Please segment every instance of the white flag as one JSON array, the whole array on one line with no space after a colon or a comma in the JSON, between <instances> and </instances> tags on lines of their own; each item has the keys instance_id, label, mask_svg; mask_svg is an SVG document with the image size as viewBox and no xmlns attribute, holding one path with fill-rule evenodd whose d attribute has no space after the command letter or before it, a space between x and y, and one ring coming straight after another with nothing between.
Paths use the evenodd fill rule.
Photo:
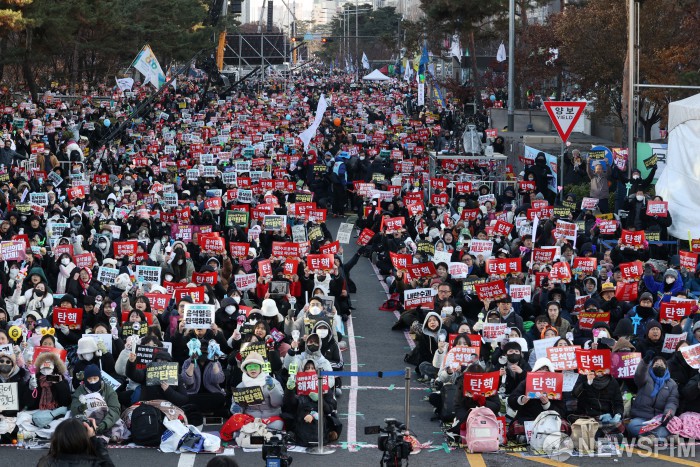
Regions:
<instances>
[{"instance_id":1,"label":"white flag","mask_svg":"<svg viewBox=\"0 0 700 467\"><path fill-rule=\"evenodd\" d=\"M460 45L460 39L458 34L454 34L452 37L451 48L451 56L460 58L462 55L462 53Z\"/></svg>"},{"instance_id":2,"label":"white flag","mask_svg":"<svg viewBox=\"0 0 700 467\"><path fill-rule=\"evenodd\" d=\"M412 69L411 68L408 59L404 59L404 81L409 82L411 77L411 73Z\"/></svg>"},{"instance_id":3,"label":"white flag","mask_svg":"<svg viewBox=\"0 0 700 467\"><path fill-rule=\"evenodd\" d=\"M135 68L145 76L144 83L145 84L150 82L153 85L158 89L165 84L166 80L162 69L150 46L146 45L142 49L137 56L132 65Z\"/></svg>"},{"instance_id":4,"label":"white flag","mask_svg":"<svg viewBox=\"0 0 700 467\"><path fill-rule=\"evenodd\" d=\"M310 127L300 134L299 133L299 138L303 141L304 145L304 151L308 151L308 149L311 139L315 136L316 132L322 121L325 112L327 108L327 103L324 95L322 94L319 100L316 111L315 119L313 123Z\"/></svg>"},{"instance_id":5,"label":"white flag","mask_svg":"<svg viewBox=\"0 0 700 467\"><path fill-rule=\"evenodd\" d=\"M498 49L497 54L497 59L498 63L506 61L507 57L506 56L506 52L505 47L503 43L501 43Z\"/></svg>"},{"instance_id":6,"label":"white flag","mask_svg":"<svg viewBox=\"0 0 700 467\"><path fill-rule=\"evenodd\" d=\"M368 59L365 53L363 51L362 61L362 65L364 69L370 69L370 64Z\"/></svg>"},{"instance_id":7,"label":"white flag","mask_svg":"<svg viewBox=\"0 0 700 467\"><path fill-rule=\"evenodd\" d=\"M124 91L131 90L135 81L131 78L116 78L115 77L117 86L122 92Z\"/></svg>"}]
</instances>

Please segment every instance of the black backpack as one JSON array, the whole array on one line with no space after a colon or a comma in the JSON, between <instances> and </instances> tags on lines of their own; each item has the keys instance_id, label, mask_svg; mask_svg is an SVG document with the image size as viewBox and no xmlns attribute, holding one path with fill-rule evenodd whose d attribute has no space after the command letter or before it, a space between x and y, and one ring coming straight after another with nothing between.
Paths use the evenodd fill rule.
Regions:
<instances>
[{"instance_id":1,"label":"black backpack","mask_svg":"<svg viewBox=\"0 0 700 467\"><path fill-rule=\"evenodd\" d=\"M131 439L135 444L143 446L156 447L160 445L161 441L161 437L165 431L163 423L163 414L159 409L147 404L142 404L135 408L131 416Z\"/></svg>"}]
</instances>

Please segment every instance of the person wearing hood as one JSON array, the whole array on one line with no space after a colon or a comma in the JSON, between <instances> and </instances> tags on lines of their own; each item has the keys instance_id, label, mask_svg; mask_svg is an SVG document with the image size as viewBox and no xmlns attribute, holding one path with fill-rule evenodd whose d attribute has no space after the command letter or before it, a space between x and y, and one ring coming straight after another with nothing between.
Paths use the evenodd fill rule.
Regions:
<instances>
[{"instance_id":1,"label":"person wearing hood","mask_svg":"<svg viewBox=\"0 0 700 467\"><path fill-rule=\"evenodd\" d=\"M442 321L440 315L434 312L428 312L424 319L422 325L416 320L411 326L411 332L415 334L415 338L416 346L407 357L405 361L416 366L416 372L420 382L426 382L437 376L438 369L432 366L434 355L438 348L439 336L442 330Z\"/></svg>"},{"instance_id":2,"label":"person wearing hood","mask_svg":"<svg viewBox=\"0 0 700 467\"><path fill-rule=\"evenodd\" d=\"M658 317L658 312L653 307L653 295L647 291L641 294L639 300L639 304L633 307L625 316L626 318L631 319L633 324L637 319L639 321L633 329L634 334L638 337L642 337L646 335L647 325L647 321L654 320Z\"/></svg>"},{"instance_id":3,"label":"person wearing hood","mask_svg":"<svg viewBox=\"0 0 700 467\"><path fill-rule=\"evenodd\" d=\"M661 425L652 430L649 434L662 439L668 438L669 433L665 426L677 412L679 404L679 396L678 385L671 377L666 362L662 356L655 356L654 351L648 350L644 355L643 360L638 364L634 379L638 389L635 400L633 398L630 414L631 419L627 427L631 436L635 437L639 436L640 429L650 420L657 416L661 416Z\"/></svg>"},{"instance_id":4,"label":"person wearing hood","mask_svg":"<svg viewBox=\"0 0 700 467\"><path fill-rule=\"evenodd\" d=\"M242 382L236 386L236 390L255 387L261 387L263 395L263 402L258 404L245 406L245 408L233 401L230 410L232 414L244 413L254 417L266 420L267 427L274 430L280 430L284 428L284 423L280 416L284 395L283 389L279 381L263 371L264 363L263 357L258 352L250 352L242 363L241 368L243 371L242 378Z\"/></svg>"},{"instance_id":5,"label":"person wearing hood","mask_svg":"<svg viewBox=\"0 0 700 467\"><path fill-rule=\"evenodd\" d=\"M531 398L526 395L526 380L523 380L509 396L506 402L510 408L516 411L516 415L514 419L514 423L524 424L525 421L534 421L541 412L548 410L555 410L563 419L566 414L566 408L563 400L550 400L545 393L537 398ZM555 368L549 358L544 357L538 359L532 368L532 373L543 372L550 372Z\"/></svg>"},{"instance_id":6,"label":"person wearing hood","mask_svg":"<svg viewBox=\"0 0 700 467\"><path fill-rule=\"evenodd\" d=\"M571 395L577 398L577 414L583 416L592 417L598 420L605 425L615 425L624 431L624 426L621 422L624 410L624 406L620 387L617 381L610 374L598 375L592 372L587 375L581 374L578 378Z\"/></svg>"},{"instance_id":7,"label":"person wearing hood","mask_svg":"<svg viewBox=\"0 0 700 467\"><path fill-rule=\"evenodd\" d=\"M284 332L287 336L291 336L294 331L298 331L301 338L311 332L315 323L322 319L330 319L324 312L324 306L322 300L315 296L310 298L308 304L304 306L298 316L295 316L291 309L285 319ZM331 331L337 343L338 338L335 326L333 326Z\"/></svg>"},{"instance_id":8,"label":"person wearing hood","mask_svg":"<svg viewBox=\"0 0 700 467\"><path fill-rule=\"evenodd\" d=\"M499 391L506 395L514 391L521 382L525 380L528 372L532 371L531 367L519 343L515 341L508 341L499 348L494 351L491 358L491 362L494 367L499 369L501 377L505 377L505 385L502 381L499 387Z\"/></svg>"},{"instance_id":9,"label":"person wearing hood","mask_svg":"<svg viewBox=\"0 0 700 467\"><path fill-rule=\"evenodd\" d=\"M343 357L337 342L333 335L329 322L325 320L318 320L314 326L313 332L319 336L321 344L321 353L330 363L334 371L342 371L344 364ZM340 376L335 381L335 393L338 398L342 393L341 387L342 385Z\"/></svg>"},{"instance_id":10,"label":"person wearing hood","mask_svg":"<svg viewBox=\"0 0 700 467\"><path fill-rule=\"evenodd\" d=\"M245 318L245 314L241 314L239 306L240 296L238 295L235 297L231 296L223 299L220 307L215 314L215 323L222 332L225 338L227 339L231 338L239 323L238 322L239 316Z\"/></svg>"},{"instance_id":11,"label":"person wearing hood","mask_svg":"<svg viewBox=\"0 0 700 467\"><path fill-rule=\"evenodd\" d=\"M55 264L57 268L56 275L56 294L63 294L72 288L71 282L73 282L73 278L78 271L77 267L73 261L70 254L66 253L62 253Z\"/></svg>"},{"instance_id":12,"label":"person wearing hood","mask_svg":"<svg viewBox=\"0 0 700 467\"><path fill-rule=\"evenodd\" d=\"M501 402L497 392L487 397L478 394L474 394L464 391L464 378L458 378L456 392L456 396L454 404L455 408L455 418L449 431L456 434L461 428L462 424L466 422L471 409L479 407L485 407L491 410L497 417L500 410ZM463 373L485 373L484 368L478 363L473 363L468 366L462 366Z\"/></svg>"},{"instance_id":13,"label":"person wearing hood","mask_svg":"<svg viewBox=\"0 0 700 467\"><path fill-rule=\"evenodd\" d=\"M8 301L17 306L26 305L25 311L22 317L26 317L27 313L32 312L43 318L47 317L53 304L53 298L45 281L36 283L33 287L28 289L23 295L21 292L24 280L19 280L13 294Z\"/></svg>"},{"instance_id":14,"label":"person wearing hood","mask_svg":"<svg viewBox=\"0 0 700 467\"><path fill-rule=\"evenodd\" d=\"M539 152L535 158L535 164L528 169L535 175L536 191L545 195L550 204L553 204L554 198L554 193L549 189L548 184L553 178L552 170L547 163L545 152Z\"/></svg>"},{"instance_id":15,"label":"person wearing hood","mask_svg":"<svg viewBox=\"0 0 700 467\"><path fill-rule=\"evenodd\" d=\"M657 299L654 304L654 307L658 309L661 302L670 302L671 297L683 290L683 281L677 270L669 268L664 272L662 281L656 281L654 278L651 266L651 264L645 265L643 280L644 280L644 284L649 292L657 297Z\"/></svg>"},{"instance_id":16,"label":"person wearing hood","mask_svg":"<svg viewBox=\"0 0 700 467\"><path fill-rule=\"evenodd\" d=\"M226 403L225 392L221 385L225 382L225 375L219 358L224 356L219 343L209 329L205 333L195 329L195 334L190 337L186 345L189 356L183 363L180 375L189 398L189 402L199 407L202 413L212 412L217 416L225 416L226 412L225 407ZM224 346L228 347L225 341Z\"/></svg>"},{"instance_id":17,"label":"person wearing hood","mask_svg":"<svg viewBox=\"0 0 700 467\"><path fill-rule=\"evenodd\" d=\"M319 334L311 333L306 337L305 348L303 352L299 350L300 343L296 340L292 341L291 346L284 358L284 368L288 370L293 364L296 369L301 368L311 359L314 363L315 368L319 368L323 371L331 372L334 371L330 362L323 355L321 351L321 340ZM328 382L329 388L335 388L335 378L332 376L328 376Z\"/></svg>"},{"instance_id":18,"label":"person wearing hood","mask_svg":"<svg viewBox=\"0 0 700 467\"><path fill-rule=\"evenodd\" d=\"M646 355L648 352L652 352L656 355L664 358L668 358L673 354L662 353L664 338L664 332L661 324L653 318L646 323L644 338L643 337L634 342L634 344L637 349L642 355Z\"/></svg>"},{"instance_id":19,"label":"person wearing hood","mask_svg":"<svg viewBox=\"0 0 700 467\"><path fill-rule=\"evenodd\" d=\"M135 383L140 385L138 401L166 400L176 406L181 408L188 403L189 398L182 379L182 375L178 376L178 385L170 385L164 381L157 385L147 385L146 370L137 368L135 349L131 349L125 368L125 376ZM162 349L157 349L154 353L153 358L153 362L173 362L172 356L166 351Z\"/></svg>"},{"instance_id":20,"label":"person wearing hood","mask_svg":"<svg viewBox=\"0 0 700 467\"><path fill-rule=\"evenodd\" d=\"M110 352L106 352L106 349L98 347L96 340L91 337L82 337L78 342L77 352L78 360L73 367L72 378L73 389L76 389L85 379L84 373L86 368L91 365L97 365L103 371L113 377L117 377L115 369L115 362L114 358Z\"/></svg>"},{"instance_id":21,"label":"person wearing hood","mask_svg":"<svg viewBox=\"0 0 700 467\"><path fill-rule=\"evenodd\" d=\"M120 420L121 408L116 392L108 385L103 382L100 368L94 364L89 364L84 371L84 378L73 394L70 409L72 416L84 415L88 418L94 420L97 434L105 434ZM107 406L96 410L91 410L87 404L86 397L90 395L95 398L101 398Z\"/></svg>"},{"instance_id":22,"label":"person wearing hood","mask_svg":"<svg viewBox=\"0 0 700 467\"><path fill-rule=\"evenodd\" d=\"M65 377L67 369L64 363L57 354L50 352L42 352L37 358L34 364L37 371L36 380L36 389L32 395L32 400L29 405L29 410L38 410L33 416L33 424L39 428L45 428L56 418L65 414L71 403L71 389Z\"/></svg>"}]
</instances>

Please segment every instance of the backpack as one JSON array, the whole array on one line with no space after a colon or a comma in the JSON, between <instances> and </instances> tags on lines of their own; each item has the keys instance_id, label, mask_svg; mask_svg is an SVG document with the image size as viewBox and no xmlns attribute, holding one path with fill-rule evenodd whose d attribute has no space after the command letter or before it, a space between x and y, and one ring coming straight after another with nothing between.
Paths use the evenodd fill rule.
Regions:
<instances>
[{"instance_id":1,"label":"backpack","mask_svg":"<svg viewBox=\"0 0 700 467\"><path fill-rule=\"evenodd\" d=\"M494 452L499 450L499 426L498 421L493 411L485 407L472 408L466 420L466 430L464 442L469 452L473 453Z\"/></svg>"},{"instance_id":2,"label":"backpack","mask_svg":"<svg viewBox=\"0 0 700 467\"><path fill-rule=\"evenodd\" d=\"M557 450L561 442L561 437L566 435L561 431L562 423L562 419L558 412L551 410L547 410L539 414L533 423L532 433L530 441L530 445L533 450L542 451L545 443L545 438L547 441L547 450ZM559 435L559 443L554 443L556 437L550 436L554 434Z\"/></svg>"},{"instance_id":3,"label":"backpack","mask_svg":"<svg viewBox=\"0 0 700 467\"><path fill-rule=\"evenodd\" d=\"M457 385L453 384L444 384L440 390L441 394L439 413L438 414L441 421L446 423L455 419L455 404L457 389L458 391Z\"/></svg>"},{"instance_id":4,"label":"backpack","mask_svg":"<svg viewBox=\"0 0 700 467\"><path fill-rule=\"evenodd\" d=\"M160 445L161 441L161 437L165 431L163 423L163 414L159 409L147 404L141 404L135 408L131 416L131 438L134 443L138 445L156 447Z\"/></svg>"}]
</instances>

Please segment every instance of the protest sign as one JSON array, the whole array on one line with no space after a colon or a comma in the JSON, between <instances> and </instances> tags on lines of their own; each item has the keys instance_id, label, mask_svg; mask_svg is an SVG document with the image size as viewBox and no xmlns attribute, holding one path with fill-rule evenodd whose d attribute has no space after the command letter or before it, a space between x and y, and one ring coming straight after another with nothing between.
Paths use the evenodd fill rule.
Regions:
<instances>
[{"instance_id":1,"label":"protest sign","mask_svg":"<svg viewBox=\"0 0 700 467\"><path fill-rule=\"evenodd\" d=\"M680 262L680 266L685 269L691 271L695 271L697 267L698 263L698 253L689 252L683 251L679 251Z\"/></svg>"},{"instance_id":2,"label":"protest sign","mask_svg":"<svg viewBox=\"0 0 700 467\"><path fill-rule=\"evenodd\" d=\"M525 395L531 399L538 398L542 395L546 395L551 400L562 400L563 384L563 374L554 372L528 372L526 376L526 390Z\"/></svg>"},{"instance_id":3,"label":"protest sign","mask_svg":"<svg viewBox=\"0 0 700 467\"><path fill-rule=\"evenodd\" d=\"M445 356L442 363L442 368L450 367L451 368L457 370L470 364L478 360L480 352L480 347L467 346L463 345L455 346L450 349Z\"/></svg>"},{"instance_id":4,"label":"protest sign","mask_svg":"<svg viewBox=\"0 0 700 467\"><path fill-rule=\"evenodd\" d=\"M134 240L132 241L113 242L114 252L114 257L117 258L129 257L131 258L135 256L137 251L138 242Z\"/></svg>"},{"instance_id":5,"label":"protest sign","mask_svg":"<svg viewBox=\"0 0 700 467\"><path fill-rule=\"evenodd\" d=\"M549 273L549 279L554 282L563 283L567 283L571 282L572 276L570 267L568 263L563 261L560 261L552 265L552 268Z\"/></svg>"},{"instance_id":6,"label":"protest sign","mask_svg":"<svg viewBox=\"0 0 700 467\"><path fill-rule=\"evenodd\" d=\"M459 262L449 262L448 265L450 277L453 279L466 279L469 272L469 267L465 263Z\"/></svg>"},{"instance_id":7,"label":"protest sign","mask_svg":"<svg viewBox=\"0 0 700 467\"><path fill-rule=\"evenodd\" d=\"M185 304L184 314L185 329L210 329L214 322L215 306L206 304Z\"/></svg>"},{"instance_id":8,"label":"protest sign","mask_svg":"<svg viewBox=\"0 0 700 467\"><path fill-rule=\"evenodd\" d=\"M580 274L587 276L593 274L597 267L597 258L593 257L582 257L580 256L573 259L573 272L577 272L580 271Z\"/></svg>"},{"instance_id":9,"label":"protest sign","mask_svg":"<svg viewBox=\"0 0 700 467\"><path fill-rule=\"evenodd\" d=\"M354 226L353 224L345 223L341 223L338 230L336 237L337 241L342 244L349 244Z\"/></svg>"},{"instance_id":10,"label":"protest sign","mask_svg":"<svg viewBox=\"0 0 700 467\"><path fill-rule=\"evenodd\" d=\"M668 217L668 202L664 201L648 201L647 206L646 214L650 216L664 217Z\"/></svg>"},{"instance_id":11,"label":"protest sign","mask_svg":"<svg viewBox=\"0 0 700 467\"><path fill-rule=\"evenodd\" d=\"M680 334L667 334L665 335L662 349L662 353L674 353L678 344L686 339L687 334L685 332Z\"/></svg>"},{"instance_id":12,"label":"protest sign","mask_svg":"<svg viewBox=\"0 0 700 467\"><path fill-rule=\"evenodd\" d=\"M359 236L357 241L357 245L364 246L366 246L371 240L374 237L375 233L371 230L367 228L364 228L361 232Z\"/></svg>"},{"instance_id":13,"label":"protest sign","mask_svg":"<svg viewBox=\"0 0 700 467\"><path fill-rule=\"evenodd\" d=\"M0 242L0 257L4 261L24 261L26 258L26 246L24 241L18 240L11 241L6 241Z\"/></svg>"},{"instance_id":14,"label":"protest sign","mask_svg":"<svg viewBox=\"0 0 700 467\"><path fill-rule=\"evenodd\" d=\"M576 359L578 364L579 374L583 374L585 375L592 372L597 375L610 374L611 370L611 352L609 349L595 350L588 350L576 349Z\"/></svg>"},{"instance_id":15,"label":"protest sign","mask_svg":"<svg viewBox=\"0 0 700 467\"><path fill-rule=\"evenodd\" d=\"M192 282L200 285L207 284L213 287L218 283L218 274L216 271L206 272L202 273L192 272Z\"/></svg>"},{"instance_id":16,"label":"protest sign","mask_svg":"<svg viewBox=\"0 0 700 467\"><path fill-rule=\"evenodd\" d=\"M684 358L690 367L696 369L696 370L700 369L700 344L694 344L696 345L686 346L681 349L681 353Z\"/></svg>"},{"instance_id":17,"label":"protest sign","mask_svg":"<svg viewBox=\"0 0 700 467\"><path fill-rule=\"evenodd\" d=\"M635 262L622 263L619 265L621 277L626 280L630 279L633 280L638 280L643 275L644 269L644 264L640 261L633 261Z\"/></svg>"},{"instance_id":18,"label":"protest sign","mask_svg":"<svg viewBox=\"0 0 700 467\"><path fill-rule=\"evenodd\" d=\"M485 272L489 275L506 276L510 274L521 272L521 258L490 258L486 261Z\"/></svg>"},{"instance_id":19,"label":"protest sign","mask_svg":"<svg viewBox=\"0 0 700 467\"><path fill-rule=\"evenodd\" d=\"M547 356L553 365L552 371L560 371L573 370L577 369L576 350L581 347L577 345L571 346L562 346L550 347L546 348Z\"/></svg>"},{"instance_id":20,"label":"protest sign","mask_svg":"<svg viewBox=\"0 0 700 467\"><path fill-rule=\"evenodd\" d=\"M241 291L246 291L255 289L257 282L257 278L255 272L250 274L243 274L234 276L234 281L238 290Z\"/></svg>"},{"instance_id":21,"label":"protest sign","mask_svg":"<svg viewBox=\"0 0 700 467\"><path fill-rule=\"evenodd\" d=\"M436 272L434 263L428 262L429 263L408 264L406 267L406 273L405 277L406 281L410 281L418 278L425 277L429 277L434 276Z\"/></svg>"},{"instance_id":22,"label":"protest sign","mask_svg":"<svg viewBox=\"0 0 700 467\"><path fill-rule=\"evenodd\" d=\"M642 247L646 240L645 235L643 231L632 231L623 229L619 241L619 245L631 246L635 248Z\"/></svg>"},{"instance_id":23,"label":"protest sign","mask_svg":"<svg viewBox=\"0 0 700 467\"><path fill-rule=\"evenodd\" d=\"M505 338L508 327L507 323L484 323L484 326L482 332L483 337L486 342L490 342L492 343L499 342Z\"/></svg>"},{"instance_id":24,"label":"protest sign","mask_svg":"<svg viewBox=\"0 0 700 467\"><path fill-rule=\"evenodd\" d=\"M13 382L11 383L0 383L0 412L7 411L19 411L18 383Z\"/></svg>"},{"instance_id":25,"label":"protest sign","mask_svg":"<svg viewBox=\"0 0 700 467\"><path fill-rule=\"evenodd\" d=\"M254 387L237 388L233 390L233 402L243 407L262 404L264 402L264 398L263 391L261 386L252 386Z\"/></svg>"},{"instance_id":26,"label":"protest sign","mask_svg":"<svg viewBox=\"0 0 700 467\"><path fill-rule=\"evenodd\" d=\"M436 291L432 288L422 288L420 289L410 289L404 290L404 307L406 310L423 307L432 308Z\"/></svg>"},{"instance_id":27,"label":"protest sign","mask_svg":"<svg viewBox=\"0 0 700 467\"><path fill-rule=\"evenodd\" d=\"M65 325L70 329L80 329L82 324L83 308L67 308L55 307L53 311L53 325L57 327Z\"/></svg>"},{"instance_id":28,"label":"protest sign","mask_svg":"<svg viewBox=\"0 0 700 467\"><path fill-rule=\"evenodd\" d=\"M500 371L496 371L488 373L464 373L463 378L463 392L465 396L470 397L478 395L489 397L497 393L499 385L500 375Z\"/></svg>"},{"instance_id":29,"label":"protest sign","mask_svg":"<svg viewBox=\"0 0 700 467\"><path fill-rule=\"evenodd\" d=\"M505 297L506 293L505 284L503 280L498 280L474 285L475 290L480 300L496 300Z\"/></svg>"},{"instance_id":30,"label":"protest sign","mask_svg":"<svg viewBox=\"0 0 700 467\"><path fill-rule=\"evenodd\" d=\"M311 372L299 372L295 374L296 384L296 389L297 395L308 395L313 392L318 393L317 372L309 371ZM322 376L322 389L323 393L327 393L329 389L328 380L328 376Z\"/></svg>"},{"instance_id":31,"label":"protest sign","mask_svg":"<svg viewBox=\"0 0 700 467\"><path fill-rule=\"evenodd\" d=\"M311 254L306 257L307 267L311 272L327 272L332 270L335 266L334 259L334 255L330 254Z\"/></svg>"},{"instance_id":32,"label":"protest sign","mask_svg":"<svg viewBox=\"0 0 700 467\"><path fill-rule=\"evenodd\" d=\"M162 311L166 309L169 303L171 298L171 294L153 293L146 293L145 296L148 299L152 309L156 311Z\"/></svg>"},{"instance_id":33,"label":"protest sign","mask_svg":"<svg viewBox=\"0 0 700 467\"><path fill-rule=\"evenodd\" d=\"M609 312L579 312L579 327L582 329L592 329L594 324L597 322L603 322L609 325L611 313Z\"/></svg>"},{"instance_id":34,"label":"protest sign","mask_svg":"<svg viewBox=\"0 0 700 467\"><path fill-rule=\"evenodd\" d=\"M484 259L488 259L492 256L493 242L489 240L479 240L473 239L470 244L469 253L475 256L482 255Z\"/></svg>"},{"instance_id":35,"label":"protest sign","mask_svg":"<svg viewBox=\"0 0 700 467\"><path fill-rule=\"evenodd\" d=\"M265 215L263 221L263 226L266 231L286 231L286 216L280 215Z\"/></svg>"},{"instance_id":36,"label":"protest sign","mask_svg":"<svg viewBox=\"0 0 700 467\"><path fill-rule=\"evenodd\" d=\"M115 284L116 277L119 275L119 269L100 266L98 270L97 280L106 286L111 286Z\"/></svg>"},{"instance_id":37,"label":"protest sign","mask_svg":"<svg viewBox=\"0 0 700 467\"><path fill-rule=\"evenodd\" d=\"M136 265L136 275L137 281L141 283L145 283L160 284L161 280L161 276L162 268L159 266L152 266Z\"/></svg>"},{"instance_id":38,"label":"protest sign","mask_svg":"<svg viewBox=\"0 0 700 467\"><path fill-rule=\"evenodd\" d=\"M633 379L638 365L641 361L642 357L641 353L637 352L616 352L611 354L612 377L618 379Z\"/></svg>"},{"instance_id":39,"label":"protest sign","mask_svg":"<svg viewBox=\"0 0 700 467\"><path fill-rule=\"evenodd\" d=\"M522 302L520 301L531 302L532 289L530 285L522 285L514 284L509 286L509 294L513 302Z\"/></svg>"},{"instance_id":40,"label":"protest sign","mask_svg":"<svg viewBox=\"0 0 700 467\"><path fill-rule=\"evenodd\" d=\"M174 387L178 385L178 362L152 362L146 365L146 386L158 386L163 382Z\"/></svg>"},{"instance_id":41,"label":"protest sign","mask_svg":"<svg viewBox=\"0 0 700 467\"><path fill-rule=\"evenodd\" d=\"M662 323L673 321L679 322L684 318L688 316L692 313L692 308L695 304L695 302L679 302L661 302L659 313L659 321Z\"/></svg>"},{"instance_id":42,"label":"protest sign","mask_svg":"<svg viewBox=\"0 0 700 467\"><path fill-rule=\"evenodd\" d=\"M62 361L66 362L67 355L67 351L64 349L60 349L53 347L38 346L34 348L34 352L32 358L32 363L36 362L36 358L42 353L49 352L56 354ZM7 344L11 346L13 344Z\"/></svg>"}]
</instances>

